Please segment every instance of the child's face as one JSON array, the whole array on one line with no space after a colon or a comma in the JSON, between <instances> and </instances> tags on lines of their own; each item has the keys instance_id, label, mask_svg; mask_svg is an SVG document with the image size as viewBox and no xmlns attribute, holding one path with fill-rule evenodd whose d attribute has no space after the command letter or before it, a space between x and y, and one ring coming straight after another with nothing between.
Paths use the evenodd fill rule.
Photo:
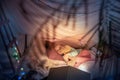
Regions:
<instances>
[{"instance_id":1,"label":"child's face","mask_svg":"<svg viewBox=\"0 0 120 80\"><path fill-rule=\"evenodd\" d=\"M63 46L61 45L57 45L55 48L55 50L59 53L57 54L61 54L61 55L65 53L62 53L62 50Z\"/></svg>"},{"instance_id":2,"label":"child's face","mask_svg":"<svg viewBox=\"0 0 120 80\"><path fill-rule=\"evenodd\" d=\"M62 46L64 45L57 45L55 48L55 50L59 53L57 54L62 54L60 55L65 54L67 54L70 50L71 52L71 47L67 45Z\"/></svg>"}]
</instances>

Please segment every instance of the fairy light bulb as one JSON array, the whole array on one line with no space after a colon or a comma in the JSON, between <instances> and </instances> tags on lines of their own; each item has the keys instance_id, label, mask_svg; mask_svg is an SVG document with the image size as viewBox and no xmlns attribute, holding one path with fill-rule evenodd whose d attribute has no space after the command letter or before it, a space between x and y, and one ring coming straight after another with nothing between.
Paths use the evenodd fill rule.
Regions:
<instances>
[{"instance_id":1,"label":"fairy light bulb","mask_svg":"<svg viewBox=\"0 0 120 80\"><path fill-rule=\"evenodd\" d=\"M25 68L20 68L21 71L25 70L23 69Z\"/></svg>"}]
</instances>

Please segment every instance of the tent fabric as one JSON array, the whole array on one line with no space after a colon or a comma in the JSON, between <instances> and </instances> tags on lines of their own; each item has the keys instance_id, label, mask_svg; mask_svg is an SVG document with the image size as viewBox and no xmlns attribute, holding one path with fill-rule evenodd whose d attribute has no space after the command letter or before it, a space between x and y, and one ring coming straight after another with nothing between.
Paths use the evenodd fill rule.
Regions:
<instances>
[{"instance_id":1,"label":"tent fabric","mask_svg":"<svg viewBox=\"0 0 120 80\"><path fill-rule=\"evenodd\" d=\"M112 49L116 50L114 51L115 55L120 53L119 48L120 44L119 39L119 17L120 19L119 13L120 1L118 0L76 0L76 2L73 0L62 0L8 0L3 0L5 1L0 1L0 13L1 17L0 18L0 23L2 20L2 23L7 19L9 22L4 25L6 27L10 27L18 43L18 45L22 54L26 56L32 56L35 57L36 61L40 60L43 55L47 56L45 46L45 44L44 40L51 41L60 41L61 43L68 44L73 47L77 47L77 48L82 45L81 44L85 45L86 43L93 46L93 45L98 43L100 34L99 35L98 27L101 26L100 29L101 31L101 27L103 29L103 33L102 37L108 44L112 44ZM100 61L97 62L94 69L93 78L108 78L108 76L114 78L114 75L116 72L115 68L117 63L116 62L116 57L112 57L108 59L102 61L103 66L101 68L99 65ZM3 58L6 57L5 50L3 46L2 48L0 48L2 52L0 61L2 63L9 64L8 59L4 60ZM25 43L23 38L26 33L28 39L27 41L28 45L26 50L25 52L27 53L24 53L24 45ZM3 33L5 37L5 41L8 45L9 41L7 37L6 38L5 30L3 27L3 24L1 29L1 27L0 26L1 33ZM90 35L83 37L86 33ZM5 65L1 65L0 67L4 68ZM2 43L2 38L0 35L0 40ZM9 29L7 28L6 30L9 31ZM79 39L83 38L82 41ZM29 60L33 58L31 57L30 57ZM102 4L103 1L105 5ZM89 41L90 39L90 42L86 42ZM102 68L103 70L99 69ZM9 73L9 70L5 70L8 71ZM12 37L11 35L10 38ZM34 65L34 60L33 63Z\"/></svg>"},{"instance_id":2,"label":"tent fabric","mask_svg":"<svg viewBox=\"0 0 120 80\"><path fill-rule=\"evenodd\" d=\"M54 37L53 36L52 32L52 28L51 27L53 26L51 22L53 20L57 21L58 20L57 15L59 12L55 12L56 14L52 15L52 11L53 13L54 11L54 9L47 9L45 4L45 7L42 3L42 6L41 4L42 2L51 6L52 4L52 7L56 7L55 2L53 6L52 2L45 0L47 1L39 1L37 2L36 0L30 1L29 0L23 1L15 0L17 1L13 1L7 2L9 1L4 1L5 3L5 13L7 17L10 21L12 23L16 23L12 25L15 27L11 29L16 29L12 31L17 33L16 34L16 35L23 34L34 35L36 31L44 26L44 28L50 27L49 30L50 34L48 33L50 38ZM93 26L98 23L98 12L93 13L89 14L88 15L88 25L90 26L85 28L85 24L84 19L85 15L83 14L79 14L79 13L84 12L84 6L82 1L78 1L79 4L82 4L80 9L79 10L78 15L76 12L78 19L76 21L76 26L75 30L71 30L72 28L72 26L70 26L72 23L69 23L68 27L64 27L64 25L58 25L58 28L56 30L56 38L60 39L66 36L69 36L69 34L74 35L79 34L83 34L93 27ZM94 6L98 5L100 5L100 1L98 2L95 0L93 0L87 3L92 3L90 4L89 5L89 12L95 11L93 9ZM66 8L68 5L68 11L69 9L70 4L72 4L72 0L70 0L70 3L65 6L64 4L62 8ZM46 33L47 35L47 29L44 29L42 30L44 34ZM62 17L59 18L61 18L67 15L68 15L61 12ZM67 18L59 20L62 22L65 20L65 22ZM47 23L46 18L50 16L49 20ZM97 6L95 10L99 10L99 6L98 7ZM23 10L27 13L25 13L21 10ZM9 11L9 14L6 13ZM46 39L46 35L44 35L45 37ZM94 1L95 3L93 6ZM76 5L78 5L77 2ZM41 24L44 23L44 25ZM65 2L64 0L63 2ZM71 17L70 19L72 19ZM71 20L69 21L71 22ZM59 0L58 1L59 3ZM41 8L40 6L41 5ZM94 21L94 24L93 23Z\"/></svg>"},{"instance_id":3,"label":"tent fabric","mask_svg":"<svg viewBox=\"0 0 120 80\"><path fill-rule=\"evenodd\" d=\"M101 67L99 61L95 64L94 64L91 75L92 75L92 79L102 80L100 79L104 80L107 80L112 79L110 80L115 80L117 76L116 77L117 72L116 74L117 67L116 64L117 60L116 62L117 59L116 56L112 56L111 58L105 59L103 61L101 65Z\"/></svg>"}]
</instances>

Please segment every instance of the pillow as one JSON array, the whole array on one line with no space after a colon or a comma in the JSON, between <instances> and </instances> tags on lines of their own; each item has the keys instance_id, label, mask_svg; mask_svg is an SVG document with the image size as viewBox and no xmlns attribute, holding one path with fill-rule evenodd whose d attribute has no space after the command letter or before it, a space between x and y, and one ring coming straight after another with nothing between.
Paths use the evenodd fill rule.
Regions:
<instances>
[{"instance_id":1,"label":"pillow","mask_svg":"<svg viewBox=\"0 0 120 80\"><path fill-rule=\"evenodd\" d=\"M82 50L77 56L75 65L73 66L77 67L81 65L81 64L86 62L89 61L93 61L92 57L91 59L91 54L92 54L90 50Z\"/></svg>"},{"instance_id":2,"label":"pillow","mask_svg":"<svg viewBox=\"0 0 120 80\"><path fill-rule=\"evenodd\" d=\"M91 58L91 51L89 50L81 50L79 54L78 53L77 57L82 57Z\"/></svg>"},{"instance_id":3,"label":"pillow","mask_svg":"<svg viewBox=\"0 0 120 80\"><path fill-rule=\"evenodd\" d=\"M49 59L57 60L61 60L64 61L63 57L54 50L56 49L52 49L48 51L47 54Z\"/></svg>"}]
</instances>

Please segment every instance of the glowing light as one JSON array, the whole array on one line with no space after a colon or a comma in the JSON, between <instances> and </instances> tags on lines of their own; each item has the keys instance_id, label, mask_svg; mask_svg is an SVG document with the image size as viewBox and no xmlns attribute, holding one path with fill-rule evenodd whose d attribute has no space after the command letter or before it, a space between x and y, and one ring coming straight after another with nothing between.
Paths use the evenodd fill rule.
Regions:
<instances>
[{"instance_id":1,"label":"glowing light","mask_svg":"<svg viewBox=\"0 0 120 80\"><path fill-rule=\"evenodd\" d=\"M25 72L21 72L22 77L24 74L25 76Z\"/></svg>"},{"instance_id":2,"label":"glowing light","mask_svg":"<svg viewBox=\"0 0 120 80\"><path fill-rule=\"evenodd\" d=\"M25 68L21 68L22 72L24 69Z\"/></svg>"},{"instance_id":3,"label":"glowing light","mask_svg":"<svg viewBox=\"0 0 120 80\"><path fill-rule=\"evenodd\" d=\"M18 80L21 80L22 77L20 76L19 75Z\"/></svg>"},{"instance_id":4,"label":"glowing light","mask_svg":"<svg viewBox=\"0 0 120 80\"><path fill-rule=\"evenodd\" d=\"M18 55L15 51L14 55L17 56Z\"/></svg>"},{"instance_id":5,"label":"glowing light","mask_svg":"<svg viewBox=\"0 0 120 80\"><path fill-rule=\"evenodd\" d=\"M14 59L18 60L20 58L17 57Z\"/></svg>"},{"instance_id":6,"label":"glowing light","mask_svg":"<svg viewBox=\"0 0 120 80\"><path fill-rule=\"evenodd\" d=\"M84 27L85 26L81 23L82 24L78 23L77 23L75 28L73 29L72 21L73 22L72 20L71 20L69 25L66 25L63 23L67 21L63 21L61 24L57 25L57 28L55 30L55 38L57 39L61 39L67 36L73 36L79 34L84 34L86 30ZM54 35L54 34L53 31L54 33L53 29L54 31L53 27L52 29L53 25L52 26L50 21L49 26L44 27L42 30L44 34L48 33L50 39L52 39ZM47 38L47 35L44 35L44 38ZM46 29L46 28L50 30L49 31L47 30Z\"/></svg>"},{"instance_id":7,"label":"glowing light","mask_svg":"<svg viewBox=\"0 0 120 80\"><path fill-rule=\"evenodd\" d=\"M16 49L18 48L14 47L15 50L18 50Z\"/></svg>"},{"instance_id":8,"label":"glowing light","mask_svg":"<svg viewBox=\"0 0 120 80\"><path fill-rule=\"evenodd\" d=\"M18 59L17 63L21 62L19 61Z\"/></svg>"}]
</instances>

